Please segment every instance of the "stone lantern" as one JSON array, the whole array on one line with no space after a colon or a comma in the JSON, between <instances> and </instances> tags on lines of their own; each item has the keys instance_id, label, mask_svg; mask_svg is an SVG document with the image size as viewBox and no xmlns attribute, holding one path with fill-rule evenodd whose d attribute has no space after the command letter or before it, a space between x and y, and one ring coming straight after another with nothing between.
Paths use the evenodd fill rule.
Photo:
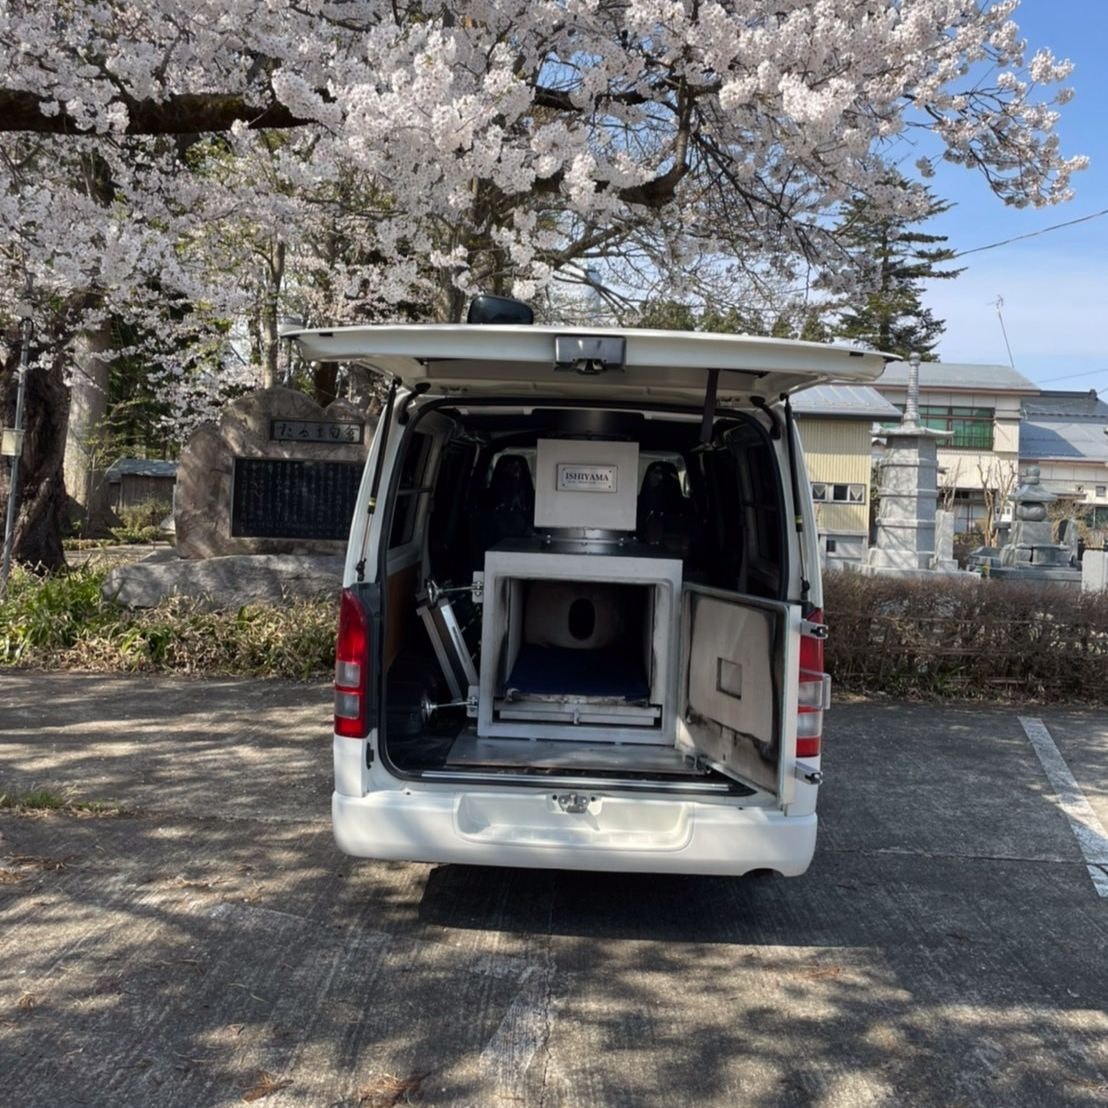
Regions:
<instances>
[{"instance_id":1,"label":"stone lantern","mask_svg":"<svg viewBox=\"0 0 1108 1108\"><path fill-rule=\"evenodd\" d=\"M1051 523L1048 519L1047 505L1057 500L1055 495L1041 486L1039 466L1030 466L1023 477L1023 481L1010 498L1014 504L1014 519L1009 543L1000 549L1000 558L1002 566L1067 566L1069 559L1068 547L1054 542Z\"/></svg>"}]
</instances>

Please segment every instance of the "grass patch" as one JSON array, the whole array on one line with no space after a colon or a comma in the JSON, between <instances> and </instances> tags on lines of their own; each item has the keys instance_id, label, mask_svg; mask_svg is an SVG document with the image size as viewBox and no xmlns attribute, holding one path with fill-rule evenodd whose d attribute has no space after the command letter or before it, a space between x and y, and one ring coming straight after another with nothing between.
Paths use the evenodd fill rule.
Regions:
<instances>
[{"instance_id":1,"label":"grass patch","mask_svg":"<svg viewBox=\"0 0 1108 1108\"><path fill-rule=\"evenodd\" d=\"M21 812L61 811L72 815L98 817L121 817L133 814L114 800L83 800L66 791L61 792L42 787L36 787L22 792L13 790L0 792L0 809Z\"/></svg>"},{"instance_id":2,"label":"grass patch","mask_svg":"<svg viewBox=\"0 0 1108 1108\"><path fill-rule=\"evenodd\" d=\"M333 668L336 604L333 600L297 601L279 608L248 604L234 611L207 611L187 599L177 596L150 610L132 611L102 598L101 587L108 568L91 564L42 578L20 568L13 572L6 597L0 602L0 665L89 670L107 672L152 672L307 679L328 675Z\"/></svg>"},{"instance_id":3,"label":"grass patch","mask_svg":"<svg viewBox=\"0 0 1108 1108\"><path fill-rule=\"evenodd\" d=\"M67 799L59 794L44 788L36 788L23 793L0 793L0 808L27 810L59 810L67 807L68 803Z\"/></svg>"},{"instance_id":4,"label":"grass patch","mask_svg":"<svg viewBox=\"0 0 1108 1108\"><path fill-rule=\"evenodd\" d=\"M116 540L112 538L95 539L85 538L63 538L62 543L63 550L70 551L80 551L101 549L116 545Z\"/></svg>"}]
</instances>

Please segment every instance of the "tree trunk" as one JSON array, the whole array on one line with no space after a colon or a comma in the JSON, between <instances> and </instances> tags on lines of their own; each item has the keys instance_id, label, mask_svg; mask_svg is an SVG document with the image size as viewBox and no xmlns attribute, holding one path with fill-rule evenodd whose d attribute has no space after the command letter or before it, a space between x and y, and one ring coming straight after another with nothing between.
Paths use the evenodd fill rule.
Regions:
<instances>
[{"instance_id":1,"label":"tree trunk","mask_svg":"<svg viewBox=\"0 0 1108 1108\"><path fill-rule=\"evenodd\" d=\"M261 324L263 359L262 364L262 388L270 388L276 385L278 380L278 355L279 351L276 314L276 297L272 297L272 303L267 295L267 301L262 314Z\"/></svg>"},{"instance_id":2,"label":"tree trunk","mask_svg":"<svg viewBox=\"0 0 1108 1108\"><path fill-rule=\"evenodd\" d=\"M250 348L250 366L261 366L263 359L263 353L261 333L261 310L250 313L247 320Z\"/></svg>"},{"instance_id":3,"label":"tree trunk","mask_svg":"<svg viewBox=\"0 0 1108 1108\"><path fill-rule=\"evenodd\" d=\"M463 321L467 305L467 298L464 292L450 284L445 290L447 322L454 323L459 323Z\"/></svg>"},{"instance_id":4,"label":"tree trunk","mask_svg":"<svg viewBox=\"0 0 1108 1108\"><path fill-rule=\"evenodd\" d=\"M320 406L324 408L337 398L337 387L338 363L334 362L320 362L315 365L312 376L314 399Z\"/></svg>"},{"instance_id":5,"label":"tree trunk","mask_svg":"<svg viewBox=\"0 0 1108 1108\"><path fill-rule=\"evenodd\" d=\"M74 357L75 370L70 388L69 416L64 455L64 477L71 517L86 537L107 535L111 519L109 491L104 472L109 460L105 455L104 435L109 379L109 365L103 356L113 345L110 325L106 322L95 329L81 332L76 339Z\"/></svg>"},{"instance_id":6,"label":"tree trunk","mask_svg":"<svg viewBox=\"0 0 1108 1108\"><path fill-rule=\"evenodd\" d=\"M24 416L25 435L19 473L18 510L14 533L13 560L50 570L64 566L61 531L66 505L63 471L68 403L59 361L46 370L35 369L28 372ZM0 412L6 425L13 424L18 377L19 345L17 341L10 344L11 353L0 375ZM5 507L9 493L10 467L0 464L0 489Z\"/></svg>"},{"instance_id":7,"label":"tree trunk","mask_svg":"<svg viewBox=\"0 0 1108 1108\"><path fill-rule=\"evenodd\" d=\"M263 365L263 387L268 388L275 386L278 382L279 359L278 310L280 292L283 280L286 248L284 242L278 241L275 245L268 268L265 300L262 313L262 337L264 358Z\"/></svg>"}]
</instances>

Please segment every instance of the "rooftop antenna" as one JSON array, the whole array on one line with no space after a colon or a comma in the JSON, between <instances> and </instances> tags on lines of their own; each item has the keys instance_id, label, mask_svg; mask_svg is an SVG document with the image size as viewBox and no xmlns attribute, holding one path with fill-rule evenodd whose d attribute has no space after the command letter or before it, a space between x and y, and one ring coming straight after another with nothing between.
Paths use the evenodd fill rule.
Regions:
<instances>
[{"instance_id":1,"label":"rooftop antenna","mask_svg":"<svg viewBox=\"0 0 1108 1108\"><path fill-rule=\"evenodd\" d=\"M998 295L994 303L1008 355L1009 364L1011 368L1015 369L1013 356L1004 321L1002 311L1004 304L1003 296Z\"/></svg>"}]
</instances>

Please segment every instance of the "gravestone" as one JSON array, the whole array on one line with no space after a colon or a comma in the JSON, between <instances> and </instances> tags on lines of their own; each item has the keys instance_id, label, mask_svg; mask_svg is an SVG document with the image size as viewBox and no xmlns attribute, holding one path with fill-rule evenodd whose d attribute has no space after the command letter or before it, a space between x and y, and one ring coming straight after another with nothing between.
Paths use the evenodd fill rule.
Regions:
<instances>
[{"instance_id":1,"label":"gravestone","mask_svg":"<svg viewBox=\"0 0 1108 1108\"><path fill-rule=\"evenodd\" d=\"M1061 522L1058 538L1059 543L1065 547L1068 565L1075 568L1079 565L1081 550L1078 523L1075 518L1069 517Z\"/></svg>"},{"instance_id":2,"label":"gravestone","mask_svg":"<svg viewBox=\"0 0 1108 1108\"><path fill-rule=\"evenodd\" d=\"M195 559L232 555L318 554L335 555L343 553L374 422L365 410L341 399L322 409L306 394L280 386L251 392L228 405L218 423L204 423L193 433L180 459L174 505L177 551L182 558Z\"/></svg>"},{"instance_id":3,"label":"gravestone","mask_svg":"<svg viewBox=\"0 0 1108 1108\"><path fill-rule=\"evenodd\" d=\"M1108 550L1094 550L1086 549L1082 563L1082 574L1081 583L1083 591L1094 592L1108 592Z\"/></svg>"},{"instance_id":4,"label":"gravestone","mask_svg":"<svg viewBox=\"0 0 1108 1108\"><path fill-rule=\"evenodd\" d=\"M931 568L947 572L958 571L958 564L954 556L954 513L938 508L935 513L935 552Z\"/></svg>"}]
</instances>

